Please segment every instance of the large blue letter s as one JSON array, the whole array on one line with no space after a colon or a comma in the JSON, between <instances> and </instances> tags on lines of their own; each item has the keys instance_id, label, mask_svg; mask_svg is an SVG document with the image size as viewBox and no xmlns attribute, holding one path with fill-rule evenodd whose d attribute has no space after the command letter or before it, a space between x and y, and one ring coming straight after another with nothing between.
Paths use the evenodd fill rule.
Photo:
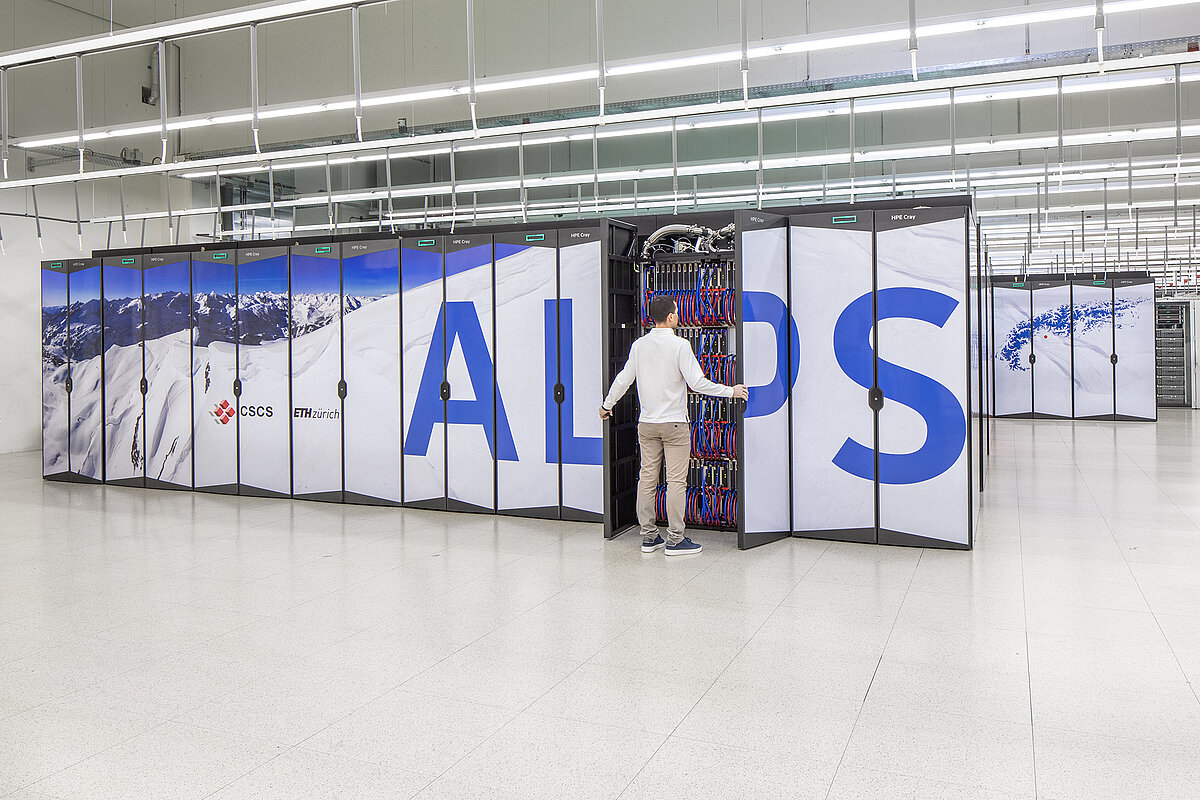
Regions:
<instances>
[{"instance_id":1,"label":"large blue letter s","mask_svg":"<svg viewBox=\"0 0 1200 800\"><path fill-rule=\"evenodd\" d=\"M879 481L886 484L910 484L923 482L941 475L957 461L966 441L966 418L962 405L948 388L927 376L898 366L880 358L878 362L878 384L884 396L915 410L924 420L927 430L925 443L916 452L900 454L879 453ZM942 328L958 305L958 301L944 294L923 288L902 287L879 290L875 296L876 314L872 314L872 294L867 293L853 301L839 317L834 329L834 350L839 366L857 384L869 389L873 384L873 351L871 337L875 315L880 320L899 318L920 320ZM869 480L874 477L874 450L847 438L832 461L847 473Z\"/></svg>"}]
</instances>

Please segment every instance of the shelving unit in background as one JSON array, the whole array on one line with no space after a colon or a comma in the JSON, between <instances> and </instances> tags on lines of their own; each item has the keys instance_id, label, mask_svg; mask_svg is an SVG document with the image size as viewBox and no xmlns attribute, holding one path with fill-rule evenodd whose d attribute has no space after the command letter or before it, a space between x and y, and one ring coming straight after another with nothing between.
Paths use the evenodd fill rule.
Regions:
<instances>
[{"instance_id":1,"label":"shelving unit in background","mask_svg":"<svg viewBox=\"0 0 1200 800\"><path fill-rule=\"evenodd\" d=\"M1162 407L1189 407L1191 402L1189 358L1190 342L1188 335L1189 325L1189 302L1157 302L1156 306L1155 351L1157 372L1156 379L1157 406Z\"/></svg>"}]
</instances>

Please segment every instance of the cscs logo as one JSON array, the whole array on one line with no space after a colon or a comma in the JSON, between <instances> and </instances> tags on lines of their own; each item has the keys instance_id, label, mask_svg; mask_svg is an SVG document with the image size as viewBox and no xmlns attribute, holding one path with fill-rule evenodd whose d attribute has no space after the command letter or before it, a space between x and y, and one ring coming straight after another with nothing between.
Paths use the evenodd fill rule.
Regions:
<instances>
[{"instance_id":1,"label":"cscs logo","mask_svg":"<svg viewBox=\"0 0 1200 800\"><path fill-rule=\"evenodd\" d=\"M236 408L227 401L223 399L220 403L216 404L209 414L217 424L224 425L231 421L236 414Z\"/></svg>"},{"instance_id":2,"label":"cscs logo","mask_svg":"<svg viewBox=\"0 0 1200 800\"><path fill-rule=\"evenodd\" d=\"M268 405L267 406L259 405L242 405L240 408L240 414L244 417L273 417L273 407Z\"/></svg>"}]
</instances>

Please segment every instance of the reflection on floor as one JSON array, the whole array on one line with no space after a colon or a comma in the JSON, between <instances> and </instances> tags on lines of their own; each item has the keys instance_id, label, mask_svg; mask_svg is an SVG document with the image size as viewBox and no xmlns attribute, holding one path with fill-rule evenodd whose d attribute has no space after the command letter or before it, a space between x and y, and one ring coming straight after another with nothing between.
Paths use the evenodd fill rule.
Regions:
<instances>
[{"instance_id":1,"label":"reflection on floor","mask_svg":"<svg viewBox=\"0 0 1200 800\"><path fill-rule=\"evenodd\" d=\"M36 453L0 457L0 793L22 798L628 798L784 797L853 799L1184 798L1200 792L1200 510L1200 427L1189 412L1170 411L1159 424L1005 421L994 424L988 488L974 553L927 551L796 540L739 553L728 538L706 535L703 555L680 559L641 555L634 536L605 543L596 526L43 483Z\"/></svg>"}]
</instances>

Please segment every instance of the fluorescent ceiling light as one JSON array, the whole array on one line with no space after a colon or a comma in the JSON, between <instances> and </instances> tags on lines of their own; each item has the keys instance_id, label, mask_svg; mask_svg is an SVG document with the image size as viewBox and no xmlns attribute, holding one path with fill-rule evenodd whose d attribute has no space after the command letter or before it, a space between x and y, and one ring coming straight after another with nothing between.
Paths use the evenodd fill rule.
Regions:
<instances>
[{"instance_id":1,"label":"fluorescent ceiling light","mask_svg":"<svg viewBox=\"0 0 1200 800\"><path fill-rule=\"evenodd\" d=\"M346 0L295 0L288 2L253 7L237 12L210 15L126 31L107 37L95 37L0 56L0 66L126 46L122 41L148 43L187 34L172 31L196 33L356 5ZM984 28L1007 27L1091 16L1095 10L1093 5L1077 5L917 26L917 36L926 38L972 31ZM796 40L751 48L746 52L750 59L904 40L908 35L907 27L820 37L805 36ZM739 49L678 55L656 60L615 63L605 69L608 76L636 75L665 70L735 62L742 56ZM539 87L595 79L597 67L576 66L572 69L477 82L476 92L492 92ZM464 93L465 86L440 86L404 92L381 93L361 99L363 108L450 97ZM352 110L356 101L344 98L335 101L260 108L259 119L278 119L322 112ZM1193 5L1200 0L1121 0L1104 4L1105 14L1109 14ZM177 121L168 122L168 130L251 121L253 115L246 111L235 114L202 118L181 124ZM19 147L41 147L76 143L78 134L57 134L12 142ZM108 136L134 135L133 128L110 127ZM135 126L139 133L157 132L160 126ZM84 141L106 138L93 132L85 132ZM873 110L886 110L890 107L884 102ZM930 106L944 104L930 98ZM145 39L149 30L156 34Z\"/></svg>"},{"instance_id":2,"label":"fluorescent ceiling light","mask_svg":"<svg viewBox=\"0 0 1200 800\"><path fill-rule=\"evenodd\" d=\"M248 26L253 23L274 21L360 5L363 0L279 0L231 11L195 16L37 47L11 51L0 55L0 67L8 67L70 56L114 50L221 30Z\"/></svg>"}]
</instances>

